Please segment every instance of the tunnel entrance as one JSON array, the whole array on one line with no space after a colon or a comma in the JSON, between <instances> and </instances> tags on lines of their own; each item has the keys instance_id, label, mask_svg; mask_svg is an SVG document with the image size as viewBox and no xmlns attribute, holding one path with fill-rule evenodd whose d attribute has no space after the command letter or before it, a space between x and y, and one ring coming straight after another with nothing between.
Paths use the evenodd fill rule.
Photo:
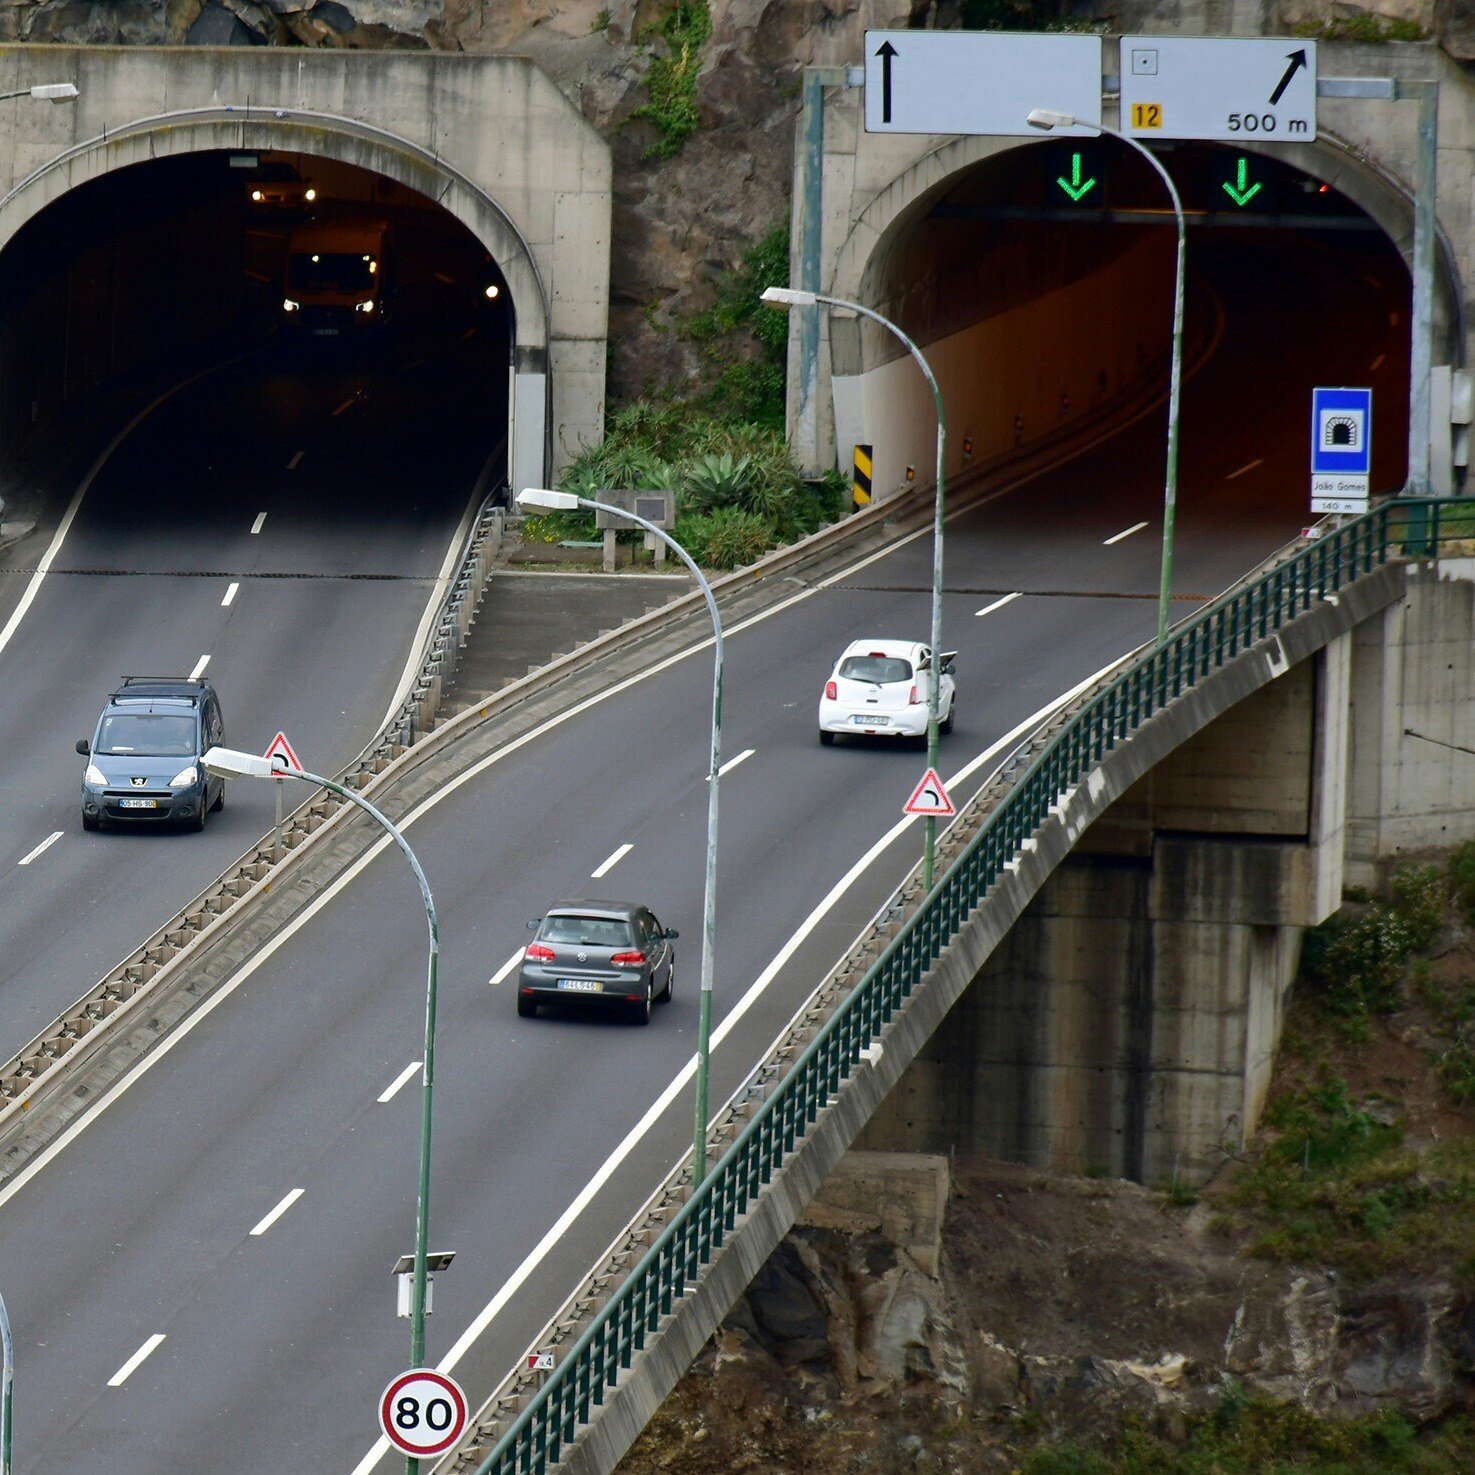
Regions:
<instances>
[{"instance_id":1,"label":"tunnel entrance","mask_svg":"<svg viewBox=\"0 0 1475 1475\"><path fill-rule=\"evenodd\" d=\"M1136 152L1111 139L1050 139L1009 147L959 169L898 215L860 272L861 295L923 345L938 374L948 411L952 474L1069 438L1135 409L1166 386L1173 309L1175 220L1162 180ZM1187 491L1254 460L1268 470L1215 494L1238 499L1272 476L1289 504L1308 507L1310 391L1320 385L1357 385L1374 389L1373 490L1394 491L1406 481L1411 282L1404 260L1377 221L1338 188L1278 157L1208 143L1180 142L1153 147L1181 194L1188 231L1181 477ZM831 324L836 440L843 460L854 441L875 444L875 482L882 496L906 484L906 468L930 465L931 408L888 334L853 324Z\"/></svg>"},{"instance_id":2,"label":"tunnel entrance","mask_svg":"<svg viewBox=\"0 0 1475 1475\"><path fill-rule=\"evenodd\" d=\"M22 453L63 422L92 415L96 406L126 407L214 364L240 358L289 399L296 379L306 400L326 378L374 378L389 417L398 403L425 418L427 382L445 380L446 390L421 428L427 440L458 439L467 453L502 457L492 475L504 479L509 428L509 361L515 328L514 305L500 266L466 226L427 197L388 176L338 160L289 151L202 150L116 169L65 193L29 220L0 252L0 432L10 453ZM371 436L386 427L381 417L366 427ZM350 262L363 279L344 274Z\"/></svg>"}]
</instances>

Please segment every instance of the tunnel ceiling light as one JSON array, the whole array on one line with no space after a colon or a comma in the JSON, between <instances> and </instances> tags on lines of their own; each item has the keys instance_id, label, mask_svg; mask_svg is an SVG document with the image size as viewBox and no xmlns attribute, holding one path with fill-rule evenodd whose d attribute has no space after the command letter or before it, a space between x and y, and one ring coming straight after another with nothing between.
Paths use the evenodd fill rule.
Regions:
<instances>
[{"instance_id":1,"label":"tunnel ceiling light","mask_svg":"<svg viewBox=\"0 0 1475 1475\"><path fill-rule=\"evenodd\" d=\"M1033 109L1027 115L1026 122L1031 126L1045 130L1057 127L1073 127L1077 121L1075 115L1048 109Z\"/></svg>"},{"instance_id":2,"label":"tunnel ceiling light","mask_svg":"<svg viewBox=\"0 0 1475 1475\"><path fill-rule=\"evenodd\" d=\"M488 299L496 299L499 295L499 287L495 284L489 284L485 290L485 294Z\"/></svg>"},{"instance_id":3,"label":"tunnel ceiling light","mask_svg":"<svg viewBox=\"0 0 1475 1475\"><path fill-rule=\"evenodd\" d=\"M33 98L39 100L48 100L59 103L75 99L80 94L77 86L71 82L40 84L31 87L28 94Z\"/></svg>"}]
</instances>

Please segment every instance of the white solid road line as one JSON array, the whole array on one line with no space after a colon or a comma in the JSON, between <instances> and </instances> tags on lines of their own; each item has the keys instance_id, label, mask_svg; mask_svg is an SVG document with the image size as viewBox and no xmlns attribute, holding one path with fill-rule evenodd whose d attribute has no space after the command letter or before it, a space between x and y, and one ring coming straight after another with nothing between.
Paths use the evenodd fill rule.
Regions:
<instances>
[{"instance_id":1,"label":"white solid road line","mask_svg":"<svg viewBox=\"0 0 1475 1475\"><path fill-rule=\"evenodd\" d=\"M287 466L287 470L295 470L303 458L305 451L300 448L290 460Z\"/></svg>"},{"instance_id":2,"label":"white solid road line","mask_svg":"<svg viewBox=\"0 0 1475 1475\"><path fill-rule=\"evenodd\" d=\"M258 514L254 520L250 529L250 534L255 535L260 533L268 514L264 511Z\"/></svg>"},{"instance_id":3,"label":"white solid road line","mask_svg":"<svg viewBox=\"0 0 1475 1475\"><path fill-rule=\"evenodd\" d=\"M601 879L633 848L633 844L627 843L622 845L591 873L591 879Z\"/></svg>"},{"instance_id":4,"label":"white solid road line","mask_svg":"<svg viewBox=\"0 0 1475 1475\"><path fill-rule=\"evenodd\" d=\"M1263 464L1263 458L1258 458L1226 476L1225 480L1233 480Z\"/></svg>"},{"instance_id":5,"label":"white solid road line","mask_svg":"<svg viewBox=\"0 0 1475 1475\"><path fill-rule=\"evenodd\" d=\"M1111 546L1145 528L1149 525L1147 521L1141 521L1102 541L1104 546Z\"/></svg>"},{"instance_id":6,"label":"white solid road line","mask_svg":"<svg viewBox=\"0 0 1475 1475\"><path fill-rule=\"evenodd\" d=\"M423 1062L415 1061L408 1065L386 1090L378 1096L377 1102L381 1104L388 1103L421 1068Z\"/></svg>"},{"instance_id":7,"label":"white solid road line","mask_svg":"<svg viewBox=\"0 0 1475 1475\"><path fill-rule=\"evenodd\" d=\"M489 986L497 986L504 982L521 961L524 955L523 949L519 948L509 959L488 981Z\"/></svg>"},{"instance_id":8,"label":"white solid road line","mask_svg":"<svg viewBox=\"0 0 1475 1475\"><path fill-rule=\"evenodd\" d=\"M195 679L201 676L208 665L210 660L210 656L207 652L199 660L190 673L190 679Z\"/></svg>"},{"instance_id":9,"label":"white solid road line","mask_svg":"<svg viewBox=\"0 0 1475 1475\"><path fill-rule=\"evenodd\" d=\"M238 582L231 582L228 587L222 600L222 607L228 607L232 605L240 587Z\"/></svg>"},{"instance_id":10,"label":"white solid road line","mask_svg":"<svg viewBox=\"0 0 1475 1475\"><path fill-rule=\"evenodd\" d=\"M108 1387L120 1387L131 1374L165 1339L165 1334L153 1334L143 1344L118 1370L108 1381Z\"/></svg>"},{"instance_id":11,"label":"white solid road line","mask_svg":"<svg viewBox=\"0 0 1475 1475\"><path fill-rule=\"evenodd\" d=\"M517 1293L667 1109L685 1091L695 1074L696 1060L693 1055L580 1192L436 1366L449 1375L507 1303ZM909 816L896 823L832 888L713 1034L712 1047L719 1045L802 943L882 852L916 820ZM950 790L993 758L1009 751L1019 738L1120 663L1114 661L1026 719L946 781ZM389 1451L388 1441L381 1437L354 1469L351 1475L369 1475ZM720 1108L714 1108L710 1115L714 1121Z\"/></svg>"},{"instance_id":12,"label":"white solid road line","mask_svg":"<svg viewBox=\"0 0 1475 1475\"><path fill-rule=\"evenodd\" d=\"M1021 597L1022 592L1018 591L1004 595L991 603L975 612L975 617L985 616L1007 605L1013 601Z\"/></svg>"},{"instance_id":13,"label":"white solid road line","mask_svg":"<svg viewBox=\"0 0 1475 1475\"><path fill-rule=\"evenodd\" d=\"M278 1219L302 1196L305 1190L295 1187L287 1193L280 1202L249 1231L251 1236L258 1237L265 1234Z\"/></svg>"},{"instance_id":14,"label":"white solid road line","mask_svg":"<svg viewBox=\"0 0 1475 1475\"><path fill-rule=\"evenodd\" d=\"M755 750L747 749L742 751L720 766L718 770L718 776L722 777L754 754ZM710 781L710 774L707 774L705 781Z\"/></svg>"},{"instance_id":15,"label":"white solid road line","mask_svg":"<svg viewBox=\"0 0 1475 1475\"><path fill-rule=\"evenodd\" d=\"M20 866L27 866L44 852L62 836L63 831L55 831L36 846L25 856L16 863Z\"/></svg>"}]
</instances>

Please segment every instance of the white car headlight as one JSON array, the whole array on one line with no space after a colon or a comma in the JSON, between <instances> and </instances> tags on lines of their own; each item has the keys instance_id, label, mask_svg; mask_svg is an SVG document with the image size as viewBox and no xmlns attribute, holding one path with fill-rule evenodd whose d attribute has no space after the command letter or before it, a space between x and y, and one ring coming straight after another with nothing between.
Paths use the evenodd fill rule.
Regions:
<instances>
[{"instance_id":1,"label":"white car headlight","mask_svg":"<svg viewBox=\"0 0 1475 1475\"><path fill-rule=\"evenodd\" d=\"M305 200L310 203L315 201L317 197L317 191L313 188L308 188L305 192Z\"/></svg>"},{"instance_id":2,"label":"white car headlight","mask_svg":"<svg viewBox=\"0 0 1475 1475\"><path fill-rule=\"evenodd\" d=\"M251 193L251 199L255 202L259 203L263 201L265 197L263 191L259 189L253 189Z\"/></svg>"},{"instance_id":3,"label":"white car headlight","mask_svg":"<svg viewBox=\"0 0 1475 1475\"><path fill-rule=\"evenodd\" d=\"M296 301L287 297L283 302L283 310L288 313L298 311L301 305Z\"/></svg>"},{"instance_id":4,"label":"white car headlight","mask_svg":"<svg viewBox=\"0 0 1475 1475\"><path fill-rule=\"evenodd\" d=\"M192 785L198 781L198 771L196 766L191 764L175 776L170 782L170 787L178 787Z\"/></svg>"},{"instance_id":5,"label":"white car headlight","mask_svg":"<svg viewBox=\"0 0 1475 1475\"><path fill-rule=\"evenodd\" d=\"M372 299L355 304L355 311L369 314L373 312L375 307L374 301Z\"/></svg>"},{"instance_id":6,"label":"white car headlight","mask_svg":"<svg viewBox=\"0 0 1475 1475\"><path fill-rule=\"evenodd\" d=\"M105 787L107 783L106 777L95 764L89 763L86 767L84 777L86 783L95 787Z\"/></svg>"}]
</instances>

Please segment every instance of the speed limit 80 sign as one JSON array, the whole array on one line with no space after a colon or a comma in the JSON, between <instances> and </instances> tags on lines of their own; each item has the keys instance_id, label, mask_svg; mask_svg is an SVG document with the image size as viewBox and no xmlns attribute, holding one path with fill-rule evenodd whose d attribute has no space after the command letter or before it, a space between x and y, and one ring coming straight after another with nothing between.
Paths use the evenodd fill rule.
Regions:
<instances>
[{"instance_id":1,"label":"speed limit 80 sign","mask_svg":"<svg viewBox=\"0 0 1475 1475\"><path fill-rule=\"evenodd\" d=\"M451 1449L465 1431L468 1420L468 1406L464 1392L454 1380L432 1369L421 1368L403 1373L390 1382L381 1398L379 1408L382 1432L396 1449L409 1455L437 1455Z\"/></svg>"}]
</instances>

